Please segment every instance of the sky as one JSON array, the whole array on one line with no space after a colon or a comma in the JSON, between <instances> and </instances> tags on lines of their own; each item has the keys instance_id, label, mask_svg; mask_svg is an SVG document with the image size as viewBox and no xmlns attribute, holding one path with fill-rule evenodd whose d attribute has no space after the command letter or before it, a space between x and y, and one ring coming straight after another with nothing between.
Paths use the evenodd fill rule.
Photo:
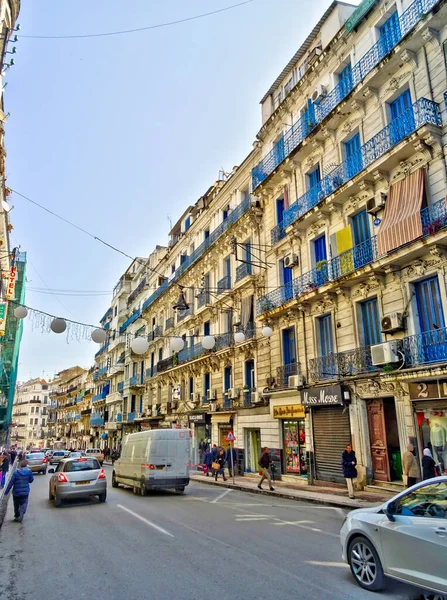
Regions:
<instances>
[{"instance_id":1,"label":"sky","mask_svg":"<svg viewBox=\"0 0 447 600\"><path fill-rule=\"evenodd\" d=\"M157 244L167 245L170 219L175 222L187 206L194 203L217 178L220 168L229 171L248 154L262 121L259 101L330 4L330 0L255 0L248 4L218 14L172 26L123 35L77 39L18 39L14 65L5 76L5 112L10 112L6 129L7 185L134 256L147 256ZM12 243L28 253L26 305L55 315L96 325L110 304L111 291L130 261L15 195L11 196ZM19 35L77 35L136 28L185 18L236 4L238 0L132 0L132 11L122 11L127 4L120 0L86 0L75 2L22 0ZM39 332L26 321L19 361L19 380L40 376L49 378L62 369L76 365L91 367L97 346L91 342L67 342L66 336ZM95 291L106 294L93 296L56 295L48 290ZM32 290L39 287L48 293Z\"/></svg>"}]
</instances>

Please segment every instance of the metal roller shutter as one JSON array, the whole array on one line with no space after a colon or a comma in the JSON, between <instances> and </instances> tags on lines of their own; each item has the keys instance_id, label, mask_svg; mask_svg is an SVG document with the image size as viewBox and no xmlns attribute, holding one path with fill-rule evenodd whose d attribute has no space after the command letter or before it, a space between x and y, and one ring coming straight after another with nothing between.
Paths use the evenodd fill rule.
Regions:
<instances>
[{"instance_id":1,"label":"metal roller shutter","mask_svg":"<svg viewBox=\"0 0 447 600\"><path fill-rule=\"evenodd\" d=\"M350 427L349 410L345 410L340 406L329 406L316 408L312 410L314 443L314 447L316 470L316 478L320 480L343 483L344 480L340 462L341 454L348 444L351 444L351 434Z\"/></svg>"}]
</instances>

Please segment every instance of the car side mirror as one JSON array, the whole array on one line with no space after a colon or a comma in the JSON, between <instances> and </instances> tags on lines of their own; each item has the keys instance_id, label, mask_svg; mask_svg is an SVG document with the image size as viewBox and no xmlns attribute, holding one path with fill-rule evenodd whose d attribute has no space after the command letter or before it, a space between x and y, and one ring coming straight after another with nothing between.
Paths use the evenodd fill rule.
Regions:
<instances>
[{"instance_id":1,"label":"car side mirror","mask_svg":"<svg viewBox=\"0 0 447 600\"><path fill-rule=\"evenodd\" d=\"M389 520L389 521L394 522L395 520L394 514L396 509L395 504L394 502L389 502L386 506L383 511Z\"/></svg>"},{"instance_id":2,"label":"car side mirror","mask_svg":"<svg viewBox=\"0 0 447 600\"><path fill-rule=\"evenodd\" d=\"M55 473L55 469L51 468L47 471L50 473Z\"/></svg>"}]
</instances>

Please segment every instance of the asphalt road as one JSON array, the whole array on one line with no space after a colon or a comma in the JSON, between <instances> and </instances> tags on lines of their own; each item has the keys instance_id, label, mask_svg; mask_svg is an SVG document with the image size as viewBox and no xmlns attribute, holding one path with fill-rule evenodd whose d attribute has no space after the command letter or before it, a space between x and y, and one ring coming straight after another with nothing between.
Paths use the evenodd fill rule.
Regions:
<instances>
[{"instance_id":1,"label":"asphalt road","mask_svg":"<svg viewBox=\"0 0 447 600\"><path fill-rule=\"evenodd\" d=\"M48 476L37 475L33 484L28 511L22 524L13 522L12 500L0 534L0 600L79 600L85 598L99 600L208 600L214 597L224 600L293 600L356 600L388 598L407 600L415 598L415 591L405 586L391 582L386 592L379 595L363 591L353 582L348 567L341 562L338 534L344 515L343 510L268 497L257 497L249 494L196 483L190 485L184 495L167 492L154 493L146 497L135 496L130 489L113 489L109 483L107 504L100 504L97 500L70 502L57 509L48 500Z\"/></svg>"}]
</instances>

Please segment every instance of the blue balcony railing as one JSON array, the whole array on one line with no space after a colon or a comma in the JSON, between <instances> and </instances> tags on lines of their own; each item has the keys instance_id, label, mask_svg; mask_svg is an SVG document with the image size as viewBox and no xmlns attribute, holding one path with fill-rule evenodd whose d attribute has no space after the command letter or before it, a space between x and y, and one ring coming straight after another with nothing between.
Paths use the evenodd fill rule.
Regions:
<instances>
[{"instance_id":1,"label":"blue balcony railing","mask_svg":"<svg viewBox=\"0 0 447 600\"><path fill-rule=\"evenodd\" d=\"M324 98L313 104L309 103L308 109L279 140L268 154L252 169L252 181L253 189L257 188L306 137L315 129L317 125L333 111L365 77L369 73L382 61L411 29L437 4L440 0L415 0L406 10L386 35L381 37L378 41L354 66L350 77L342 81Z\"/></svg>"},{"instance_id":2,"label":"blue balcony railing","mask_svg":"<svg viewBox=\"0 0 447 600\"><path fill-rule=\"evenodd\" d=\"M105 366L97 371L93 376L93 381L95 381L97 380L104 375L107 374L108 368L109 367Z\"/></svg>"},{"instance_id":3,"label":"blue balcony railing","mask_svg":"<svg viewBox=\"0 0 447 600\"><path fill-rule=\"evenodd\" d=\"M119 392L122 392L124 388L124 382L122 381L123 382L119 382L117 388Z\"/></svg>"},{"instance_id":4,"label":"blue balcony railing","mask_svg":"<svg viewBox=\"0 0 447 600\"><path fill-rule=\"evenodd\" d=\"M235 223L250 209L252 201L251 196L247 196L235 209L231 211L226 219L192 252L190 256L186 257L181 266L177 268L173 276L162 284L154 293L149 296L143 304L143 311L147 308L157 299L194 263Z\"/></svg>"},{"instance_id":5,"label":"blue balcony railing","mask_svg":"<svg viewBox=\"0 0 447 600\"><path fill-rule=\"evenodd\" d=\"M210 303L210 297L211 299L210 292L207 290L202 290L197 296L197 309L198 309Z\"/></svg>"},{"instance_id":6,"label":"blue balcony railing","mask_svg":"<svg viewBox=\"0 0 447 600\"><path fill-rule=\"evenodd\" d=\"M324 199L346 183L412 133L424 125L430 124L438 126L442 125L439 105L425 98L421 98L361 147L357 153L347 159L299 198L284 212L283 221L283 226L286 227L304 215Z\"/></svg>"},{"instance_id":7,"label":"blue balcony railing","mask_svg":"<svg viewBox=\"0 0 447 600\"><path fill-rule=\"evenodd\" d=\"M165 330L166 330L170 329L174 327L175 321L174 317L169 317L171 318L166 319L165 324Z\"/></svg>"},{"instance_id":8,"label":"blue balcony railing","mask_svg":"<svg viewBox=\"0 0 447 600\"><path fill-rule=\"evenodd\" d=\"M109 342L108 341L97 351L99 352L95 353L95 358L99 357L99 356L107 350L109 346Z\"/></svg>"},{"instance_id":9,"label":"blue balcony railing","mask_svg":"<svg viewBox=\"0 0 447 600\"><path fill-rule=\"evenodd\" d=\"M227 275L217 282L217 294L220 294L227 290L231 290L231 276Z\"/></svg>"},{"instance_id":10,"label":"blue balcony railing","mask_svg":"<svg viewBox=\"0 0 447 600\"><path fill-rule=\"evenodd\" d=\"M101 414L97 413L92 413L90 416L90 426L94 427L103 426L104 424L104 418Z\"/></svg>"},{"instance_id":11,"label":"blue balcony railing","mask_svg":"<svg viewBox=\"0 0 447 600\"><path fill-rule=\"evenodd\" d=\"M286 233L283 224L283 222L281 222L271 230L271 245L273 246L286 236Z\"/></svg>"},{"instance_id":12,"label":"blue balcony railing","mask_svg":"<svg viewBox=\"0 0 447 600\"><path fill-rule=\"evenodd\" d=\"M146 371L146 378L155 376L157 373L157 365L152 366L154 367L149 367Z\"/></svg>"},{"instance_id":13,"label":"blue balcony railing","mask_svg":"<svg viewBox=\"0 0 447 600\"><path fill-rule=\"evenodd\" d=\"M130 387L132 387L142 385L144 384L144 373L140 374L139 373L135 375L130 377L129 382Z\"/></svg>"},{"instance_id":14,"label":"blue balcony railing","mask_svg":"<svg viewBox=\"0 0 447 600\"><path fill-rule=\"evenodd\" d=\"M123 419L123 417L122 413L118 413L116 416L115 420L117 423L121 423Z\"/></svg>"},{"instance_id":15,"label":"blue balcony railing","mask_svg":"<svg viewBox=\"0 0 447 600\"><path fill-rule=\"evenodd\" d=\"M405 358L405 366L409 367L439 362L445 362L447 359L447 328L443 328L421 333L406 337L402 341L402 348Z\"/></svg>"},{"instance_id":16,"label":"blue balcony railing","mask_svg":"<svg viewBox=\"0 0 447 600\"><path fill-rule=\"evenodd\" d=\"M252 264L246 263L241 263L236 269L236 282L240 281L241 280L247 276L252 275Z\"/></svg>"},{"instance_id":17,"label":"blue balcony railing","mask_svg":"<svg viewBox=\"0 0 447 600\"><path fill-rule=\"evenodd\" d=\"M127 421L130 422L134 421L136 417L136 413L134 412L131 412L127 413Z\"/></svg>"},{"instance_id":18,"label":"blue balcony railing","mask_svg":"<svg viewBox=\"0 0 447 600\"><path fill-rule=\"evenodd\" d=\"M141 310L137 308L132 314L121 326L119 331L122 333L134 322L139 318L141 314Z\"/></svg>"},{"instance_id":19,"label":"blue balcony railing","mask_svg":"<svg viewBox=\"0 0 447 600\"><path fill-rule=\"evenodd\" d=\"M243 392L243 407L246 408L250 408L257 405L252 401L252 393L256 391L255 387L254 389L244 389Z\"/></svg>"},{"instance_id":20,"label":"blue balcony railing","mask_svg":"<svg viewBox=\"0 0 447 600\"><path fill-rule=\"evenodd\" d=\"M223 409L226 410L232 410L233 408L233 399L228 397L227 394L224 394L223 403Z\"/></svg>"},{"instance_id":21,"label":"blue balcony railing","mask_svg":"<svg viewBox=\"0 0 447 600\"><path fill-rule=\"evenodd\" d=\"M328 379L334 379L344 377L353 376L374 371L380 371L380 367L376 367L372 364L371 351L370 346L368 346L337 353L331 353L327 355L309 360L309 373L312 380L317 381Z\"/></svg>"}]
</instances>

